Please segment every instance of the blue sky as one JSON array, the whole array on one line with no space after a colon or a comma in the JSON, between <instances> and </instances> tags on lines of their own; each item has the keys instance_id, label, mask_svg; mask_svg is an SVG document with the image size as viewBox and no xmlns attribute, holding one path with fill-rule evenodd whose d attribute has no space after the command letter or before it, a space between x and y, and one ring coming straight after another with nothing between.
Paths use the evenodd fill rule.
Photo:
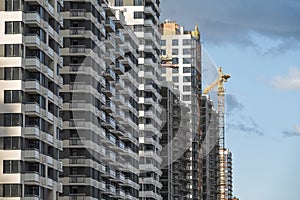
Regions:
<instances>
[{"instance_id":1,"label":"blue sky","mask_svg":"<svg viewBox=\"0 0 300 200\"><path fill-rule=\"evenodd\" d=\"M232 150L234 157L234 193L242 200L296 200L300 199L299 187L300 171L300 58L300 0L266 0L262 1L256 0L249 1L233 0L162 0L162 19L169 19L174 20L189 29L193 29L194 25L198 24L201 32L203 45L218 66L223 66L225 72L231 73L232 78L226 85L228 94L227 99L227 114L226 142L228 147Z\"/></svg>"}]
</instances>

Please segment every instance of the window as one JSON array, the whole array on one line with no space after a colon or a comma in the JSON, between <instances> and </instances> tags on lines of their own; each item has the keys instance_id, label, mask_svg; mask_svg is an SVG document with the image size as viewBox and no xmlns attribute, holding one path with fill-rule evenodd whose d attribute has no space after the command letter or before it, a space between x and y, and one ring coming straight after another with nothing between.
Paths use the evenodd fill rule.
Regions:
<instances>
[{"instance_id":1,"label":"window","mask_svg":"<svg viewBox=\"0 0 300 200\"><path fill-rule=\"evenodd\" d=\"M191 58L183 58L183 64L191 64Z\"/></svg>"},{"instance_id":2,"label":"window","mask_svg":"<svg viewBox=\"0 0 300 200\"><path fill-rule=\"evenodd\" d=\"M183 95L183 101L190 101L190 95Z\"/></svg>"},{"instance_id":3,"label":"window","mask_svg":"<svg viewBox=\"0 0 300 200\"><path fill-rule=\"evenodd\" d=\"M179 80L178 76L173 76L172 78L173 82L178 82Z\"/></svg>"},{"instance_id":4,"label":"window","mask_svg":"<svg viewBox=\"0 0 300 200\"><path fill-rule=\"evenodd\" d=\"M17 21L11 21L9 22L5 22L5 34L18 34L22 33L22 23Z\"/></svg>"},{"instance_id":5,"label":"window","mask_svg":"<svg viewBox=\"0 0 300 200\"><path fill-rule=\"evenodd\" d=\"M34 196L38 197L39 195L39 186L25 185L25 197L28 197L26 196L30 197Z\"/></svg>"},{"instance_id":6,"label":"window","mask_svg":"<svg viewBox=\"0 0 300 200\"><path fill-rule=\"evenodd\" d=\"M172 46L178 46L178 40L177 39L173 39L172 42Z\"/></svg>"},{"instance_id":7,"label":"window","mask_svg":"<svg viewBox=\"0 0 300 200\"><path fill-rule=\"evenodd\" d=\"M3 163L3 171L4 175L6 173L10 174L11 173L21 173L21 161L17 160L4 160Z\"/></svg>"},{"instance_id":8,"label":"window","mask_svg":"<svg viewBox=\"0 0 300 200\"><path fill-rule=\"evenodd\" d=\"M161 73L166 73L166 68L164 67L161 68Z\"/></svg>"},{"instance_id":9,"label":"window","mask_svg":"<svg viewBox=\"0 0 300 200\"><path fill-rule=\"evenodd\" d=\"M172 55L178 55L178 49L172 49Z\"/></svg>"},{"instance_id":10,"label":"window","mask_svg":"<svg viewBox=\"0 0 300 200\"><path fill-rule=\"evenodd\" d=\"M179 64L179 59L177 58L172 58L172 64Z\"/></svg>"},{"instance_id":11,"label":"window","mask_svg":"<svg viewBox=\"0 0 300 200\"><path fill-rule=\"evenodd\" d=\"M183 45L191 45L191 40L189 39L184 39L183 41Z\"/></svg>"},{"instance_id":12,"label":"window","mask_svg":"<svg viewBox=\"0 0 300 200\"><path fill-rule=\"evenodd\" d=\"M191 49L183 49L183 55L190 55L191 53Z\"/></svg>"},{"instance_id":13,"label":"window","mask_svg":"<svg viewBox=\"0 0 300 200\"><path fill-rule=\"evenodd\" d=\"M143 6L143 0L134 0L134 6Z\"/></svg>"},{"instance_id":14,"label":"window","mask_svg":"<svg viewBox=\"0 0 300 200\"><path fill-rule=\"evenodd\" d=\"M172 68L172 73L178 73L179 72L179 68L177 66L176 68Z\"/></svg>"},{"instance_id":15,"label":"window","mask_svg":"<svg viewBox=\"0 0 300 200\"><path fill-rule=\"evenodd\" d=\"M165 57L166 53L166 49L161 49L161 55L164 55Z\"/></svg>"},{"instance_id":16,"label":"window","mask_svg":"<svg viewBox=\"0 0 300 200\"><path fill-rule=\"evenodd\" d=\"M22 9L22 1L20 0L5 0L5 10L8 11L21 11Z\"/></svg>"},{"instance_id":17,"label":"window","mask_svg":"<svg viewBox=\"0 0 300 200\"><path fill-rule=\"evenodd\" d=\"M183 82L191 82L191 77L188 76L184 76L183 78Z\"/></svg>"},{"instance_id":18,"label":"window","mask_svg":"<svg viewBox=\"0 0 300 200\"><path fill-rule=\"evenodd\" d=\"M189 86L183 86L183 91L190 91L191 87Z\"/></svg>"},{"instance_id":19,"label":"window","mask_svg":"<svg viewBox=\"0 0 300 200\"><path fill-rule=\"evenodd\" d=\"M21 68L17 67L13 67L11 68L4 68L4 80L21 80L22 74Z\"/></svg>"},{"instance_id":20,"label":"window","mask_svg":"<svg viewBox=\"0 0 300 200\"><path fill-rule=\"evenodd\" d=\"M20 150L21 148L21 138L19 137L4 137L3 140L3 149L6 150Z\"/></svg>"},{"instance_id":21,"label":"window","mask_svg":"<svg viewBox=\"0 0 300 200\"><path fill-rule=\"evenodd\" d=\"M140 32L144 31L144 26L142 25L134 25L134 31L136 32Z\"/></svg>"},{"instance_id":22,"label":"window","mask_svg":"<svg viewBox=\"0 0 300 200\"><path fill-rule=\"evenodd\" d=\"M166 46L166 40L161 40L161 46Z\"/></svg>"},{"instance_id":23,"label":"window","mask_svg":"<svg viewBox=\"0 0 300 200\"><path fill-rule=\"evenodd\" d=\"M16 90L5 90L4 93L4 103L21 103L22 101L22 91Z\"/></svg>"},{"instance_id":24,"label":"window","mask_svg":"<svg viewBox=\"0 0 300 200\"><path fill-rule=\"evenodd\" d=\"M115 6L123 6L123 0L115 0Z\"/></svg>"},{"instance_id":25,"label":"window","mask_svg":"<svg viewBox=\"0 0 300 200\"><path fill-rule=\"evenodd\" d=\"M143 19L144 17L144 16L143 12L134 12L134 19Z\"/></svg>"},{"instance_id":26,"label":"window","mask_svg":"<svg viewBox=\"0 0 300 200\"><path fill-rule=\"evenodd\" d=\"M8 57L22 57L23 47L21 44L5 44L5 56Z\"/></svg>"},{"instance_id":27,"label":"window","mask_svg":"<svg viewBox=\"0 0 300 200\"><path fill-rule=\"evenodd\" d=\"M23 122L22 118L22 114L14 113L10 113L12 114L4 114L4 126L22 126Z\"/></svg>"},{"instance_id":28,"label":"window","mask_svg":"<svg viewBox=\"0 0 300 200\"><path fill-rule=\"evenodd\" d=\"M191 73L191 68L189 67L183 67L183 73Z\"/></svg>"},{"instance_id":29,"label":"window","mask_svg":"<svg viewBox=\"0 0 300 200\"><path fill-rule=\"evenodd\" d=\"M22 185L20 184L5 184L0 186L1 187L3 188L0 188L0 192L2 189L3 194L2 195L0 194L1 196L6 197L22 197Z\"/></svg>"}]
</instances>

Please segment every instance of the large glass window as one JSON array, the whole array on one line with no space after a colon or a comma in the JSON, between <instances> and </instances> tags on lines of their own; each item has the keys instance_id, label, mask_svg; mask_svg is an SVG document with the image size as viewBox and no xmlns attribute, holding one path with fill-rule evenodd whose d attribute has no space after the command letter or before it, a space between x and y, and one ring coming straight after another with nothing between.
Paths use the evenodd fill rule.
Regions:
<instances>
[{"instance_id":1,"label":"large glass window","mask_svg":"<svg viewBox=\"0 0 300 200\"><path fill-rule=\"evenodd\" d=\"M22 91L16 90L7 90L5 91L4 92L4 103L21 103L22 101Z\"/></svg>"},{"instance_id":2,"label":"large glass window","mask_svg":"<svg viewBox=\"0 0 300 200\"><path fill-rule=\"evenodd\" d=\"M140 32L144 31L144 26L142 25L134 25L134 31L136 32Z\"/></svg>"},{"instance_id":3,"label":"large glass window","mask_svg":"<svg viewBox=\"0 0 300 200\"><path fill-rule=\"evenodd\" d=\"M191 73L191 68L189 67L183 67L183 73Z\"/></svg>"},{"instance_id":4,"label":"large glass window","mask_svg":"<svg viewBox=\"0 0 300 200\"><path fill-rule=\"evenodd\" d=\"M178 46L178 40L177 39L173 39L172 42L172 46Z\"/></svg>"},{"instance_id":5,"label":"large glass window","mask_svg":"<svg viewBox=\"0 0 300 200\"><path fill-rule=\"evenodd\" d=\"M5 0L5 10L8 11L21 11L22 9L22 0Z\"/></svg>"},{"instance_id":6,"label":"large glass window","mask_svg":"<svg viewBox=\"0 0 300 200\"><path fill-rule=\"evenodd\" d=\"M183 82L191 82L191 77L189 76L184 76L183 78Z\"/></svg>"},{"instance_id":7,"label":"large glass window","mask_svg":"<svg viewBox=\"0 0 300 200\"><path fill-rule=\"evenodd\" d=\"M183 49L183 55L190 55L191 53L191 49L187 48L188 49Z\"/></svg>"},{"instance_id":8,"label":"large glass window","mask_svg":"<svg viewBox=\"0 0 300 200\"><path fill-rule=\"evenodd\" d=\"M4 80L21 80L22 78L22 69L18 67L13 67L11 68L4 68Z\"/></svg>"},{"instance_id":9,"label":"large glass window","mask_svg":"<svg viewBox=\"0 0 300 200\"><path fill-rule=\"evenodd\" d=\"M4 184L2 189L3 193L2 197L22 197L22 185L20 184Z\"/></svg>"},{"instance_id":10,"label":"large glass window","mask_svg":"<svg viewBox=\"0 0 300 200\"><path fill-rule=\"evenodd\" d=\"M178 49L172 49L172 55L178 55Z\"/></svg>"},{"instance_id":11,"label":"large glass window","mask_svg":"<svg viewBox=\"0 0 300 200\"><path fill-rule=\"evenodd\" d=\"M179 64L179 59L177 58L172 58L172 64Z\"/></svg>"},{"instance_id":12,"label":"large glass window","mask_svg":"<svg viewBox=\"0 0 300 200\"><path fill-rule=\"evenodd\" d=\"M191 64L191 58L183 58L183 64Z\"/></svg>"},{"instance_id":13,"label":"large glass window","mask_svg":"<svg viewBox=\"0 0 300 200\"><path fill-rule=\"evenodd\" d=\"M5 22L5 34L21 34L22 32L22 22L16 21L8 21L10 22Z\"/></svg>"},{"instance_id":14,"label":"large glass window","mask_svg":"<svg viewBox=\"0 0 300 200\"><path fill-rule=\"evenodd\" d=\"M143 0L134 0L134 6L143 6Z\"/></svg>"},{"instance_id":15,"label":"large glass window","mask_svg":"<svg viewBox=\"0 0 300 200\"><path fill-rule=\"evenodd\" d=\"M191 45L191 40L189 39L184 39L183 41L183 45Z\"/></svg>"},{"instance_id":16,"label":"large glass window","mask_svg":"<svg viewBox=\"0 0 300 200\"><path fill-rule=\"evenodd\" d=\"M191 87L189 86L183 86L183 91L190 91Z\"/></svg>"},{"instance_id":17,"label":"large glass window","mask_svg":"<svg viewBox=\"0 0 300 200\"><path fill-rule=\"evenodd\" d=\"M5 56L8 57L22 57L23 47L21 44L5 44Z\"/></svg>"},{"instance_id":18,"label":"large glass window","mask_svg":"<svg viewBox=\"0 0 300 200\"><path fill-rule=\"evenodd\" d=\"M4 126L22 126L23 123L22 114L15 113L11 113L9 114L4 114Z\"/></svg>"},{"instance_id":19,"label":"large glass window","mask_svg":"<svg viewBox=\"0 0 300 200\"><path fill-rule=\"evenodd\" d=\"M143 19L144 17L144 13L142 12L134 12L134 19Z\"/></svg>"},{"instance_id":20,"label":"large glass window","mask_svg":"<svg viewBox=\"0 0 300 200\"><path fill-rule=\"evenodd\" d=\"M123 6L123 0L115 0L115 6Z\"/></svg>"},{"instance_id":21,"label":"large glass window","mask_svg":"<svg viewBox=\"0 0 300 200\"><path fill-rule=\"evenodd\" d=\"M5 150L20 150L21 148L21 138L19 137L4 137L3 142L4 151Z\"/></svg>"},{"instance_id":22,"label":"large glass window","mask_svg":"<svg viewBox=\"0 0 300 200\"><path fill-rule=\"evenodd\" d=\"M166 46L166 40L161 40L161 46Z\"/></svg>"},{"instance_id":23,"label":"large glass window","mask_svg":"<svg viewBox=\"0 0 300 200\"><path fill-rule=\"evenodd\" d=\"M21 173L21 161L17 160L4 160L3 163L3 171L4 175L6 173L10 174L8 173Z\"/></svg>"},{"instance_id":24,"label":"large glass window","mask_svg":"<svg viewBox=\"0 0 300 200\"><path fill-rule=\"evenodd\" d=\"M179 68L177 66L176 68L172 68L172 73L179 73Z\"/></svg>"}]
</instances>

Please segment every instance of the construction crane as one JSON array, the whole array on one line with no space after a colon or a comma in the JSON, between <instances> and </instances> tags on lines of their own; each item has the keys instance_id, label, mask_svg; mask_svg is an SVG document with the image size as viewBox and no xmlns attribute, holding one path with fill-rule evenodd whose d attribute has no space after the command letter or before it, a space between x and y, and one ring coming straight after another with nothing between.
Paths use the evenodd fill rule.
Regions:
<instances>
[{"instance_id":1,"label":"construction crane","mask_svg":"<svg viewBox=\"0 0 300 200\"><path fill-rule=\"evenodd\" d=\"M217 111L218 109L219 130L219 141L218 139L219 145L219 152L218 150L219 156L219 165L220 175L218 183L219 188L222 188L218 190L220 190L220 194L218 198L220 200L226 200L225 190L226 186L225 167L225 159L224 155L225 141L225 123L224 119L225 111L225 93L224 82L227 82L231 75L227 74L223 74L222 67L218 67L218 76L217 80L216 80L203 91L203 94L208 94L211 90L217 86L218 106Z\"/></svg>"}]
</instances>

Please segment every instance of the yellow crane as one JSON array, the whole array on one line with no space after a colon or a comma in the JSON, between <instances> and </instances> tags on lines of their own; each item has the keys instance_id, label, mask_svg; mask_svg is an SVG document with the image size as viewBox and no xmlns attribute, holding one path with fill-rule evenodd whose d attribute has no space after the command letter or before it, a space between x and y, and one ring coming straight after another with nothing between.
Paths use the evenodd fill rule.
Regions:
<instances>
[{"instance_id":1,"label":"yellow crane","mask_svg":"<svg viewBox=\"0 0 300 200\"><path fill-rule=\"evenodd\" d=\"M219 130L219 160L219 165L220 175L218 183L219 190L219 194L218 199L220 200L224 200L226 199L225 194L226 181L225 172L224 154L225 142L225 125L224 121L225 109L225 93L224 82L227 82L231 75L227 74L223 74L222 67L218 67L218 76L217 80L207 87L203 92L203 94L208 94L211 90L217 86L218 106L217 111L218 109Z\"/></svg>"}]
</instances>

